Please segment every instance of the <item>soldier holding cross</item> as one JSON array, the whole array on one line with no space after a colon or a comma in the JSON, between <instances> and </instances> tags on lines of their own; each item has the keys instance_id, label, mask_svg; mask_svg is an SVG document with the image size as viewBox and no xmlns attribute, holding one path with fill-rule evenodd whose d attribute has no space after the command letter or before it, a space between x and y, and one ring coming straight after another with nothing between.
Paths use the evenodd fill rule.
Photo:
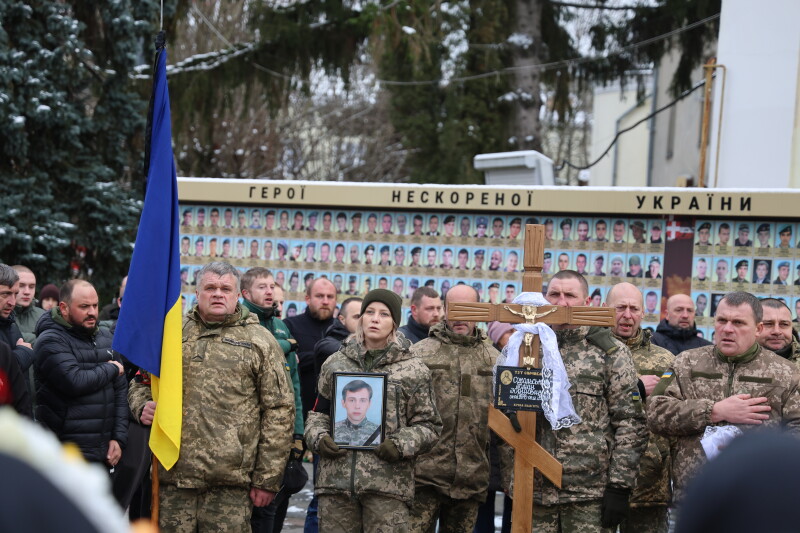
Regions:
<instances>
[{"instance_id":1,"label":"soldier holding cross","mask_svg":"<svg viewBox=\"0 0 800 533\"><path fill-rule=\"evenodd\" d=\"M630 350L612 336L609 329L563 324L553 326L562 358L571 384L570 394L581 423L554 431L542 416L537 421L540 445L563 464L562 485L560 489L536 471L533 520L537 532L601 531L605 528L616 528L627 514L630 494L635 482L639 461L648 439L643 408L637 385L637 376ZM569 307L588 305L589 295L587 280L576 272L567 270L555 274L549 284L545 297L550 304Z\"/></svg>"}]
</instances>

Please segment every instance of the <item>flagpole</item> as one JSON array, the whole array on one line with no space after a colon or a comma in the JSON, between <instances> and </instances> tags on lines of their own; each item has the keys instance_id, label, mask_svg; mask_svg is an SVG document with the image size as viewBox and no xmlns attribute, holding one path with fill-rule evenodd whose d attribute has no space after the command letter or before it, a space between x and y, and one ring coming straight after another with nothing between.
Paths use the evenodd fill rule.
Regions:
<instances>
[{"instance_id":1,"label":"flagpole","mask_svg":"<svg viewBox=\"0 0 800 533\"><path fill-rule=\"evenodd\" d=\"M151 491L151 522L156 528L158 531L159 515L159 493L158 460L154 453L152 454Z\"/></svg>"}]
</instances>

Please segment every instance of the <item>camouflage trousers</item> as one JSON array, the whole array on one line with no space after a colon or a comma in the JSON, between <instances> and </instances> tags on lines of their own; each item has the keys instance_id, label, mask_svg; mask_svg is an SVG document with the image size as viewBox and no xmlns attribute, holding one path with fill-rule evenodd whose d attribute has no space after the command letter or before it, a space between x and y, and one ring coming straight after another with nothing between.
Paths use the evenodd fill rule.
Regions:
<instances>
[{"instance_id":1,"label":"camouflage trousers","mask_svg":"<svg viewBox=\"0 0 800 533\"><path fill-rule=\"evenodd\" d=\"M247 533L251 531L250 520L252 506L247 489L240 487L217 487L203 490L199 489L178 488L173 485L161 485L159 491L160 512L159 517L159 528L162 533L192 533L199 531L204 533L219 532L230 532Z\"/></svg>"},{"instance_id":2,"label":"camouflage trousers","mask_svg":"<svg viewBox=\"0 0 800 533\"><path fill-rule=\"evenodd\" d=\"M648 507L632 507L629 511L627 518L620 524L620 533L667 533L668 529L668 510L667 506L652 506Z\"/></svg>"},{"instance_id":3,"label":"camouflage trousers","mask_svg":"<svg viewBox=\"0 0 800 533\"><path fill-rule=\"evenodd\" d=\"M611 533L611 529L601 527L601 499L548 506L534 505L533 514L533 532L540 533L571 533L575 532L588 533Z\"/></svg>"},{"instance_id":4,"label":"camouflage trousers","mask_svg":"<svg viewBox=\"0 0 800 533\"><path fill-rule=\"evenodd\" d=\"M355 498L341 494L323 494L318 496L318 505L319 529L320 533L408 533L409 507L402 501L397 499L375 494L363 494Z\"/></svg>"},{"instance_id":5,"label":"camouflage trousers","mask_svg":"<svg viewBox=\"0 0 800 533\"><path fill-rule=\"evenodd\" d=\"M439 520L439 533L467 533L473 531L481 502L473 499L467 500L449 498L437 492L434 488L423 486L416 486L415 497L411 512L411 532L416 533L433 533L436 529L436 521Z\"/></svg>"}]
</instances>

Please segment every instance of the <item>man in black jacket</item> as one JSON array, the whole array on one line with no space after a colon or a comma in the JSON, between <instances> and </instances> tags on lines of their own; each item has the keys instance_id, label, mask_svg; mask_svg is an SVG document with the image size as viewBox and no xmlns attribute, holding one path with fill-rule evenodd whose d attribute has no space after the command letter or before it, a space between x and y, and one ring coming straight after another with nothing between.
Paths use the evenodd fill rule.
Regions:
<instances>
[{"instance_id":1,"label":"man in black jacket","mask_svg":"<svg viewBox=\"0 0 800 533\"><path fill-rule=\"evenodd\" d=\"M345 300L340 306L340 310L337 318L328 329L324 337L316 343L314 350L315 352L315 372L318 376L322 366L329 356L339 350L343 341L351 334L355 332L360 316L360 311L362 300L360 297L352 297Z\"/></svg>"},{"instance_id":2,"label":"man in black jacket","mask_svg":"<svg viewBox=\"0 0 800 533\"><path fill-rule=\"evenodd\" d=\"M40 319L37 325L37 339L35 353L35 364L37 380L37 419L54 432L62 442L74 442L81 450L87 460L114 466L118 463L127 440L128 418L127 386L122 363L114 359L111 349L112 334L98 328L98 296L93 286L84 280L70 280L61 288L58 305Z\"/></svg>"},{"instance_id":3,"label":"man in black jacket","mask_svg":"<svg viewBox=\"0 0 800 533\"><path fill-rule=\"evenodd\" d=\"M13 268L0 262L0 343L6 344L13 353L23 375L27 376L28 370L33 362L33 351L30 343L25 342L16 321L14 311L19 291L19 276Z\"/></svg>"},{"instance_id":4,"label":"man in black jacket","mask_svg":"<svg viewBox=\"0 0 800 533\"><path fill-rule=\"evenodd\" d=\"M676 355L686 350L712 344L710 341L697 336L697 330L695 324L695 308L694 303L688 295L682 294L677 294L670 297L667 302L667 309L666 318L659 323L656 332L652 335L651 342L656 345L666 349Z\"/></svg>"},{"instance_id":5,"label":"man in black jacket","mask_svg":"<svg viewBox=\"0 0 800 533\"><path fill-rule=\"evenodd\" d=\"M413 344L428 337L428 333L431 327L442 320L443 316L443 310L441 298L435 290L426 286L417 289L413 294L411 300L411 316L406 325L397 329Z\"/></svg>"},{"instance_id":6,"label":"man in black jacket","mask_svg":"<svg viewBox=\"0 0 800 533\"><path fill-rule=\"evenodd\" d=\"M335 310L337 292L332 282L324 278L319 278L311 281L307 288L305 297L307 308L303 314L287 318L284 321L290 332L292 337L297 340L298 346L297 353L299 360L299 371L304 420L313 406L316 396L316 384L318 376L315 371L314 356L314 348L317 342L322 338L334 320L333 314Z\"/></svg>"}]
</instances>

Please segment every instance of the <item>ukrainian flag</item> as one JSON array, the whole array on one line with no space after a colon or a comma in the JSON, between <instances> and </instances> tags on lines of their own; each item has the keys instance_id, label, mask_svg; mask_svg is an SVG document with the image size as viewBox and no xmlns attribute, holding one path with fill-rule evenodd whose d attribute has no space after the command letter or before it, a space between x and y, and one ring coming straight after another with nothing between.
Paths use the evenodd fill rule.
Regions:
<instances>
[{"instance_id":1,"label":"ukrainian flag","mask_svg":"<svg viewBox=\"0 0 800 533\"><path fill-rule=\"evenodd\" d=\"M125 293L113 342L114 349L151 374L153 398L157 403L150 439L150 448L164 467L169 470L177 461L180 449L182 414L182 318L179 246L179 213L177 179L172 149L170 105L166 75L166 54L162 33L158 37L154 73L153 93L150 104L148 147L149 154L146 158L147 181L144 205L139 225Z\"/></svg>"}]
</instances>

